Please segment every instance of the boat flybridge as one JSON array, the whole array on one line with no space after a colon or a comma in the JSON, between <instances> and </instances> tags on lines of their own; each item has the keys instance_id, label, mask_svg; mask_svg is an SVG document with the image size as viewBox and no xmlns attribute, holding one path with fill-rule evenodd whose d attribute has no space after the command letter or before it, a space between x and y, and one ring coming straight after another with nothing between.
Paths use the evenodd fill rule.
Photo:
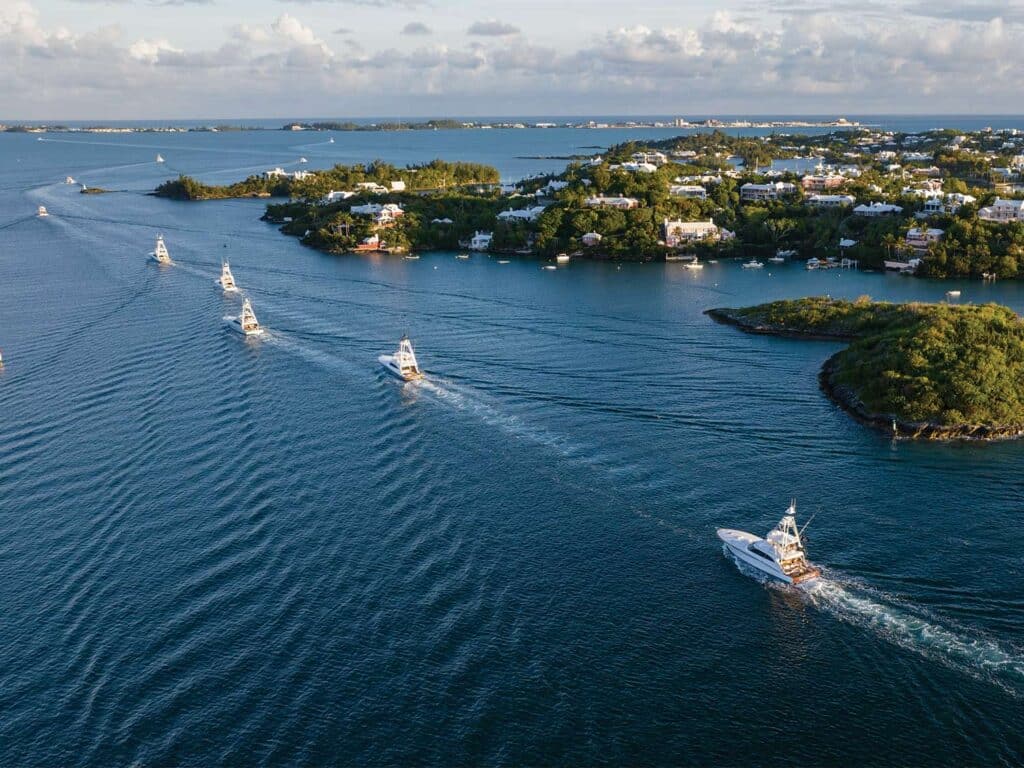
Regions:
<instances>
[{"instance_id":1,"label":"boat flybridge","mask_svg":"<svg viewBox=\"0 0 1024 768\"><path fill-rule=\"evenodd\" d=\"M264 334L264 329L260 326L254 313L249 299L245 299L243 303L240 316L234 317L226 317L225 321L232 330L247 336L256 336Z\"/></svg>"},{"instance_id":2,"label":"boat flybridge","mask_svg":"<svg viewBox=\"0 0 1024 768\"><path fill-rule=\"evenodd\" d=\"M162 235L158 235L154 249L151 253L151 258L159 264L171 264L172 262L165 244Z\"/></svg>"},{"instance_id":3,"label":"boat flybridge","mask_svg":"<svg viewBox=\"0 0 1024 768\"><path fill-rule=\"evenodd\" d=\"M717 534L730 554L743 563L786 583L797 585L820 577L820 570L806 559L802 535L803 529L798 528L796 522L796 503L793 501L778 524L764 538L742 531L727 529L718 529Z\"/></svg>"},{"instance_id":4,"label":"boat flybridge","mask_svg":"<svg viewBox=\"0 0 1024 768\"><path fill-rule=\"evenodd\" d=\"M411 342L407 336L402 336L397 351L392 355L381 355L378 359L379 363L391 374L404 381L411 381L423 378L423 374L418 364Z\"/></svg>"},{"instance_id":5,"label":"boat flybridge","mask_svg":"<svg viewBox=\"0 0 1024 768\"><path fill-rule=\"evenodd\" d=\"M37 215L39 217L46 217L49 215L47 210L45 206L38 206Z\"/></svg>"},{"instance_id":6,"label":"boat flybridge","mask_svg":"<svg viewBox=\"0 0 1024 768\"><path fill-rule=\"evenodd\" d=\"M216 282L222 289L225 293L235 293L239 290L231 272L228 261L224 261L222 264L222 270L220 278Z\"/></svg>"}]
</instances>

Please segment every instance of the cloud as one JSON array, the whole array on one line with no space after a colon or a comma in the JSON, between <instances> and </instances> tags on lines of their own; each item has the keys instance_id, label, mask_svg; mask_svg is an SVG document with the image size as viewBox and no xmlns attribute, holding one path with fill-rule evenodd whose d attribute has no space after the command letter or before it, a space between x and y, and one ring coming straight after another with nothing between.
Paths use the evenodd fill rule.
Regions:
<instances>
[{"instance_id":1,"label":"cloud","mask_svg":"<svg viewBox=\"0 0 1024 768\"><path fill-rule=\"evenodd\" d=\"M333 30L332 34L337 35L351 35L354 31L353 29L345 27L340 27Z\"/></svg>"},{"instance_id":2,"label":"cloud","mask_svg":"<svg viewBox=\"0 0 1024 768\"><path fill-rule=\"evenodd\" d=\"M280 2L308 5L314 3L331 3L345 5L379 8L393 8L416 9L430 4L428 0L277 0Z\"/></svg>"},{"instance_id":3,"label":"cloud","mask_svg":"<svg viewBox=\"0 0 1024 768\"><path fill-rule=\"evenodd\" d=\"M410 22L405 25L401 31L402 35L420 36L433 34L431 28L421 22Z\"/></svg>"},{"instance_id":4,"label":"cloud","mask_svg":"<svg viewBox=\"0 0 1024 768\"><path fill-rule=\"evenodd\" d=\"M173 46L167 41L162 39L152 41L141 39L129 45L128 54L133 59L151 64L157 63L160 59L162 54L179 55L185 53L181 50Z\"/></svg>"},{"instance_id":5,"label":"cloud","mask_svg":"<svg viewBox=\"0 0 1024 768\"><path fill-rule=\"evenodd\" d=\"M513 25L497 20L476 21L466 30L469 35L493 37L500 37L518 34L521 30Z\"/></svg>"}]
</instances>

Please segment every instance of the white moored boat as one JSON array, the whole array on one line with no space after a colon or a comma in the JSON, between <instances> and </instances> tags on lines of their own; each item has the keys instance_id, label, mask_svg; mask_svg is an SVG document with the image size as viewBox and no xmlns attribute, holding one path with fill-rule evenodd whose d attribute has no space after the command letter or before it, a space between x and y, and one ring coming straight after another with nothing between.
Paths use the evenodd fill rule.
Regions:
<instances>
[{"instance_id":1,"label":"white moored boat","mask_svg":"<svg viewBox=\"0 0 1024 768\"><path fill-rule=\"evenodd\" d=\"M724 543L726 551L739 561L788 584L798 584L820 577L820 570L807 560L803 544L802 529L798 529L795 519L796 506L794 501L787 510L779 523L763 538L747 532L729 529L717 529L717 535Z\"/></svg>"},{"instance_id":2,"label":"white moored boat","mask_svg":"<svg viewBox=\"0 0 1024 768\"><path fill-rule=\"evenodd\" d=\"M248 336L262 335L265 332L259 324L251 306L250 299L245 299L243 303L240 316L234 317L226 317L225 321L230 328L235 331Z\"/></svg>"},{"instance_id":3,"label":"white moored boat","mask_svg":"<svg viewBox=\"0 0 1024 768\"><path fill-rule=\"evenodd\" d=\"M220 277L216 282L222 289L225 292L235 293L239 290L236 284L230 269L229 263L225 260L222 264L222 272Z\"/></svg>"},{"instance_id":4,"label":"white moored boat","mask_svg":"<svg viewBox=\"0 0 1024 768\"><path fill-rule=\"evenodd\" d=\"M418 364L411 342L407 336L403 336L396 351L393 355L381 355L378 359L379 363L391 374L404 381L411 381L423 378L423 374Z\"/></svg>"},{"instance_id":5,"label":"white moored boat","mask_svg":"<svg viewBox=\"0 0 1024 768\"><path fill-rule=\"evenodd\" d=\"M561 253L556 255L556 262L560 264L569 263L570 259L569 255L565 253Z\"/></svg>"},{"instance_id":6,"label":"white moored boat","mask_svg":"<svg viewBox=\"0 0 1024 768\"><path fill-rule=\"evenodd\" d=\"M742 264L742 268L747 269L760 269L764 267L763 263L754 259L750 261Z\"/></svg>"},{"instance_id":7,"label":"white moored boat","mask_svg":"<svg viewBox=\"0 0 1024 768\"><path fill-rule=\"evenodd\" d=\"M150 255L153 260L160 264L171 264L172 262L165 244L162 235L158 235L154 249Z\"/></svg>"},{"instance_id":8,"label":"white moored boat","mask_svg":"<svg viewBox=\"0 0 1024 768\"><path fill-rule=\"evenodd\" d=\"M690 270L701 270L704 268L704 264L695 259L684 263L684 268Z\"/></svg>"},{"instance_id":9,"label":"white moored boat","mask_svg":"<svg viewBox=\"0 0 1024 768\"><path fill-rule=\"evenodd\" d=\"M37 215L39 217L46 217L49 215L47 210L45 206L38 206Z\"/></svg>"}]
</instances>

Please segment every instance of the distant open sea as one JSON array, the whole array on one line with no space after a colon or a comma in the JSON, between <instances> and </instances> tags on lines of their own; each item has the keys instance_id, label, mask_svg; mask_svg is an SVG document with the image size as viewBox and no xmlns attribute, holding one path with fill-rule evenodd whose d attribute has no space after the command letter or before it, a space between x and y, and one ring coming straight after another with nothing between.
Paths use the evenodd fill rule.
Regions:
<instances>
[{"instance_id":1,"label":"distant open sea","mask_svg":"<svg viewBox=\"0 0 1024 768\"><path fill-rule=\"evenodd\" d=\"M574 263L550 272L531 259L502 264L484 255L426 254L420 259L324 256L261 222L259 201L171 202L144 194L178 172L225 183L275 166L315 168L379 158L401 164L439 157L493 163L507 180L564 167L559 157L635 137L676 135L678 130L555 129L332 134L277 131L163 134L0 134L0 750L0 765L110 766L313 765L1021 765L1024 757L1024 445L897 444L853 422L819 393L816 372L838 344L749 336L707 320L704 309L814 294L935 301L955 287L966 302L997 301L1024 312L1024 284L929 280L782 265L753 272L727 259L696 274L673 264ZM731 526L764 535L794 497L827 580L811 595L759 582L724 557L714 529ZM893 129L1024 127L1024 118L845 116ZM225 257L268 334L248 341L224 328L241 303L213 286ZM405 332L415 341L428 380L402 387L376 365ZM164 269L146 261L157 234L163 234L176 265ZM65 176L112 193L82 196Z\"/></svg>"}]
</instances>

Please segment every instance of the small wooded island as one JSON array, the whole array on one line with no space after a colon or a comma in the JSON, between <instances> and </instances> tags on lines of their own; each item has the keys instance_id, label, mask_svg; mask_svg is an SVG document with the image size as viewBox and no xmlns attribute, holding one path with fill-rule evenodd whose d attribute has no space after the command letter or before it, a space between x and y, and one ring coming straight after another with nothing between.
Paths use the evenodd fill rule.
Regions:
<instances>
[{"instance_id":1,"label":"small wooded island","mask_svg":"<svg viewBox=\"0 0 1024 768\"><path fill-rule=\"evenodd\" d=\"M1016 439L1024 437L1024 321L1008 308L998 305L898 304L872 301L866 296L853 301L813 297L735 309L708 309L707 315L751 333L821 340L850 340L851 344L825 361L818 379L824 392L861 422L904 438L940 440L959 439Z\"/></svg>"}]
</instances>

